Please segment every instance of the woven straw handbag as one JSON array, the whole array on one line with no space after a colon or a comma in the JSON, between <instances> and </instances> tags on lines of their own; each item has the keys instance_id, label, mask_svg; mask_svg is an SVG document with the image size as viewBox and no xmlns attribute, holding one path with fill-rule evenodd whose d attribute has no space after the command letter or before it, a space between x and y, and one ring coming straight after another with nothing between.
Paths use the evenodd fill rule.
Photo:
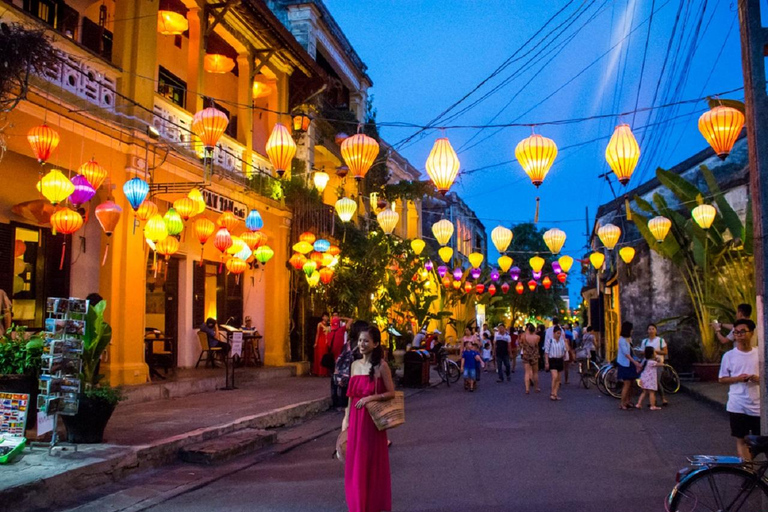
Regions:
<instances>
[{"instance_id":1,"label":"woven straw handbag","mask_svg":"<svg viewBox=\"0 0 768 512\"><path fill-rule=\"evenodd\" d=\"M390 429L402 425L405 421L404 393L396 390L394 399L383 401L375 401L367 402L365 406L378 430L381 431Z\"/></svg>"}]
</instances>

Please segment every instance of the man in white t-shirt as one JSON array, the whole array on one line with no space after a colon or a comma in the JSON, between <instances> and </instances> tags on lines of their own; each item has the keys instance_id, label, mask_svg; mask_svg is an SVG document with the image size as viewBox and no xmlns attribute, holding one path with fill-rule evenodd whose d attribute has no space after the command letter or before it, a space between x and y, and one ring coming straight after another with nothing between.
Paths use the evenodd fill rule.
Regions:
<instances>
[{"instance_id":1,"label":"man in white t-shirt","mask_svg":"<svg viewBox=\"0 0 768 512\"><path fill-rule=\"evenodd\" d=\"M735 339L733 332L734 325L728 324L721 324L717 322L714 322L710 325L714 328L717 339L723 344L727 344L734 341ZM736 320L745 319L751 319L752 307L750 304L742 303L737 306L736 315ZM724 337L721 332L723 328L730 329L729 333Z\"/></svg>"},{"instance_id":2,"label":"man in white t-shirt","mask_svg":"<svg viewBox=\"0 0 768 512\"><path fill-rule=\"evenodd\" d=\"M755 323L747 319L739 319L734 323L733 331L735 339L735 348L725 353L722 358L719 376L719 382L730 386L726 409L729 413L732 436L736 438L737 451L739 456L746 461L751 461L752 457L744 439L748 434L760 435L760 429L759 355L757 349L752 347L751 339L755 328Z\"/></svg>"},{"instance_id":3,"label":"man in white t-shirt","mask_svg":"<svg viewBox=\"0 0 768 512\"><path fill-rule=\"evenodd\" d=\"M656 361L660 364L656 366L657 378L657 387L661 397L663 406L667 406L668 402L666 398L664 389L661 383L661 376L663 372L663 365L668 354L668 347L666 341L657 335L657 327L654 323L649 324L647 329L648 337L642 341L640 349L644 352L646 347L653 347L656 355Z\"/></svg>"}]
</instances>

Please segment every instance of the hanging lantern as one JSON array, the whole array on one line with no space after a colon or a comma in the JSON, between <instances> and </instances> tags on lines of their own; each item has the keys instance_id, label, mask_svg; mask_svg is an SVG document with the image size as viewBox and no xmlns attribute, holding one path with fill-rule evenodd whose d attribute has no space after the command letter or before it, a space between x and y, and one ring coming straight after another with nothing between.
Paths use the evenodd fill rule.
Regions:
<instances>
[{"instance_id":1,"label":"hanging lantern","mask_svg":"<svg viewBox=\"0 0 768 512\"><path fill-rule=\"evenodd\" d=\"M326 187L328 183L330 178L328 174L323 171L316 171L313 176L313 181L316 188L321 195Z\"/></svg>"},{"instance_id":2,"label":"hanging lantern","mask_svg":"<svg viewBox=\"0 0 768 512\"><path fill-rule=\"evenodd\" d=\"M234 257L238 258L246 262L250 259L253 253L253 251L246 245L245 245L242 250L234 255Z\"/></svg>"},{"instance_id":3,"label":"hanging lantern","mask_svg":"<svg viewBox=\"0 0 768 512\"><path fill-rule=\"evenodd\" d=\"M289 264L296 270L302 270L304 265L307 261L306 257L299 253L294 253L289 260Z\"/></svg>"},{"instance_id":4,"label":"hanging lantern","mask_svg":"<svg viewBox=\"0 0 768 512\"><path fill-rule=\"evenodd\" d=\"M326 267L331 267L335 266L338 262L338 258L332 256L326 252L327 253L322 253L321 266Z\"/></svg>"},{"instance_id":5,"label":"hanging lantern","mask_svg":"<svg viewBox=\"0 0 768 512\"><path fill-rule=\"evenodd\" d=\"M290 167L297 150L297 146L286 126L280 123L276 123L271 133L266 145L266 151L272 164L276 171L277 175L280 179Z\"/></svg>"},{"instance_id":6,"label":"hanging lantern","mask_svg":"<svg viewBox=\"0 0 768 512\"><path fill-rule=\"evenodd\" d=\"M341 145L341 154L349 170L354 178L359 181L364 177L372 165L379 152L379 145L376 140L362 133L359 133L345 139Z\"/></svg>"},{"instance_id":7,"label":"hanging lantern","mask_svg":"<svg viewBox=\"0 0 768 512\"><path fill-rule=\"evenodd\" d=\"M90 200L97 192L84 176L78 174L73 177L71 181L74 186L74 191L70 194L69 199L70 201L76 208Z\"/></svg>"},{"instance_id":8,"label":"hanging lantern","mask_svg":"<svg viewBox=\"0 0 768 512\"><path fill-rule=\"evenodd\" d=\"M226 261L226 267L229 272L236 275L243 273L248 267L246 261L236 257L232 257Z\"/></svg>"},{"instance_id":9,"label":"hanging lantern","mask_svg":"<svg viewBox=\"0 0 768 512\"><path fill-rule=\"evenodd\" d=\"M93 159L92 159L80 166L78 173L85 177L92 187L97 190L101 187L108 174L107 170L101 166Z\"/></svg>"},{"instance_id":10,"label":"hanging lantern","mask_svg":"<svg viewBox=\"0 0 768 512\"><path fill-rule=\"evenodd\" d=\"M627 246L619 249L619 255L625 264L629 264L633 259L635 255L635 248Z\"/></svg>"},{"instance_id":11,"label":"hanging lantern","mask_svg":"<svg viewBox=\"0 0 768 512\"><path fill-rule=\"evenodd\" d=\"M484 259L484 258L483 254L477 252L473 252L468 255L468 259L473 268L478 268L482 263Z\"/></svg>"},{"instance_id":12,"label":"hanging lantern","mask_svg":"<svg viewBox=\"0 0 768 512\"><path fill-rule=\"evenodd\" d=\"M229 231L225 227L221 227L216 233L213 241L214 245L221 253L222 261L226 252L234 243L231 236ZM221 265L220 268L221 271Z\"/></svg>"},{"instance_id":13,"label":"hanging lantern","mask_svg":"<svg viewBox=\"0 0 768 512\"><path fill-rule=\"evenodd\" d=\"M457 176L459 170L460 164L458 157L447 138L438 138L435 142L426 162L426 171L438 191L444 196L452 185Z\"/></svg>"},{"instance_id":14,"label":"hanging lantern","mask_svg":"<svg viewBox=\"0 0 768 512\"><path fill-rule=\"evenodd\" d=\"M500 278L500 274L498 270L494 268L494 269L491 270L490 275L490 279L495 282L499 280Z\"/></svg>"},{"instance_id":15,"label":"hanging lantern","mask_svg":"<svg viewBox=\"0 0 768 512\"><path fill-rule=\"evenodd\" d=\"M204 71L214 74L224 74L233 71L236 62L230 57L220 54L206 54L204 57Z\"/></svg>"},{"instance_id":16,"label":"hanging lantern","mask_svg":"<svg viewBox=\"0 0 768 512\"><path fill-rule=\"evenodd\" d=\"M465 282L464 285L464 289L465 293L470 293L473 289L473 285L469 282ZM454 282L454 286L457 290L459 288L461 284L458 280Z\"/></svg>"},{"instance_id":17,"label":"hanging lantern","mask_svg":"<svg viewBox=\"0 0 768 512\"><path fill-rule=\"evenodd\" d=\"M449 247L441 247L438 252L438 253L440 257L445 263L449 263L451 260L453 253L453 249Z\"/></svg>"},{"instance_id":18,"label":"hanging lantern","mask_svg":"<svg viewBox=\"0 0 768 512\"><path fill-rule=\"evenodd\" d=\"M416 256L419 256L422 252L425 246L425 242L421 239L415 239L410 242L410 245L412 249Z\"/></svg>"},{"instance_id":19,"label":"hanging lantern","mask_svg":"<svg viewBox=\"0 0 768 512\"><path fill-rule=\"evenodd\" d=\"M671 221L665 217L661 216L657 216L648 221L648 228L651 232L655 238L658 243L661 243L666 237L671 227Z\"/></svg>"},{"instance_id":20,"label":"hanging lantern","mask_svg":"<svg viewBox=\"0 0 768 512\"><path fill-rule=\"evenodd\" d=\"M148 220L144 228L144 235L147 240L149 240L155 244L164 239L168 236L168 231L164 219L158 213Z\"/></svg>"},{"instance_id":21,"label":"hanging lantern","mask_svg":"<svg viewBox=\"0 0 768 512\"><path fill-rule=\"evenodd\" d=\"M567 274L570 270L574 261L573 258L567 255L563 255L557 260L562 270L562 272Z\"/></svg>"},{"instance_id":22,"label":"hanging lantern","mask_svg":"<svg viewBox=\"0 0 768 512\"><path fill-rule=\"evenodd\" d=\"M60 262L59 270L62 270L65 258L66 250L66 235L70 235L82 227L84 222L82 216L77 212L68 208L60 208L51 215L50 221L53 228L54 234L59 233L65 235Z\"/></svg>"},{"instance_id":23,"label":"hanging lantern","mask_svg":"<svg viewBox=\"0 0 768 512\"><path fill-rule=\"evenodd\" d=\"M157 253L166 256L166 260L172 255L178 252L179 248L179 243L178 239L172 236L168 236L155 244L155 249Z\"/></svg>"},{"instance_id":24,"label":"hanging lantern","mask_svg":"<svg viewBox=\"0 0 768 512\"><path fill-rule=\"evenodd\" d=\"M254 80L252 87L252 99L255 100L262 98L267 97L272 93L272 87L265 83L260 81Z\"/></svg>"},{"instance_id":25,"label":"hanging lantern","mask_svg":"<svg viewBox=\"0 0 768 512\"><path fill-rule=\"evenodd\" d=\"M308 284L310 288L316 288L318 285L320 281L320 276L319 272L315 271L310 275L306 276L306 279Z\"/></svg>"},{"instance_id":26,"label":"hanging lantern","mask_svg":"<svg viewBox=\"0 0 768 512\"><path fill-rule=\"evenodd\" d=\"M173 208L184 221L189 220L192 216L196 215L197 209L197 205L194 200L193 200L188 197L184 197L173 202Z\"/></svg>"},{"instance_id":27,"label":"hanging lantern","mask_svg":"<svg viewBox=\"0 0 768 512\"><path fill-rule=\"evenodd\" d=\"M549 276L544 276L543 281L542 279L542 284L544 287L544 288L548 290L551 287L552 283L551 278L550 280Z\"/></svg>"},{"instance_id":28,"label":"hanging lantern","mask_svg":"<svg viewBox=\"0 0 768 512\"><path fill-rule=\"evenodd\" d=\"M37 184L37 190L49 201L54 205L64 201L74 192L75 186L62 172L56 169L51 169Z\"/></svg>"},{"instance_id":29,"label":"hanging lantern","mask_svg":"<svg viewBox=\"0 0 768 512\"><path fill-rule=\"evenodd\" d=\"M724 160L728 156L740 133L744 124L745 120L744 114L735 108L720 105L705 113L699 118L698 125L700 131L720 159Z\"/></svg>"},{"instance_id":30,"label":"hanging lantern","mask_svg":"<svg viewBox=\"0 0 768 512\"><path fill-rule=\"evenodd\" d=\"M264 225L263 219L257 209L251 209L246 217L245 222L246 229L252 232L260 231Z\"/></svg>"},{"instance_id":31,"label":"hanging lantern","mask_svg":"<svg viewBox=\"0 0 768 512\"><path fill-rule=\"evenodd\" d=\"M599 252L594 252L590 254L589 259L594 268L599 271L602 267L605 261L605 257L603 253Z\"/></svg>"},{"instance_id":32,"label":"hanging lantern","mask_svg":"<svg viewBox=\"0 0 768 512\"><path fill-rule=\"evenodd\" d=\"M447 266L442 265L437 268L437 271L438 275L441 279L444 278L447 274L448 270Z\"/></svg>"},{"instance_id":33,"label":"hanging lantern","mask_svg":"<svg viewBox=\"0 0 768 512\"><path fill-rule=\"evenodd\" d=\"M326 253L330 247L330 242L324 239L319 239L314 242L313 246L314 250L320 253Z\"/></svg>"},{"instance_id":34,"label":"hanging lantern","mask_svg":"<svg viewBox=\"0 0 768 512\"><path fill-rule=\"evenodd\" d=\"M434 266L433 262L432 261L428 259L425 263L424 265L424 269L428 272L430 272L433 270Z\"/></svg>"},{"instance_id":35,"label":"hanging lantern","mask_svg":"<svg viewBox=\"0 0 768 512\"><path fill-rule=\"evenodd\" d=\"M357 207L357 203L353 200L346 197L344 197L336 201L335 208L342 222L349 222L354 215Z\"/></svg>"},{"instance_id":36,"label":"hanging lantern","mask_svg":"<svg viewBox=\"0 0 768 512\"><path fill-rule=\"evenodd\" d=\"M194 225L195 234L201 246L201 257L200 264L202 267L204 256L204 246L205 244L213 234L216 228L215 224L210 220L206 218L199 218Z\"/></svg>"},{"instance_id":37,"label":"hanging lantern","mask_svg":"<svg viewBox=\"0 0 768 512\"><path fill-rule=\"evenodd\" d=\"M482 274L482 270L478 268L472 268L470 271L470 276L473 280L477 280L481 275Z\"/></svg>"},{"instance_id":38,"label":"hanging lantern","mask_svg":"<svg viewBox=\"0 0 768 512\"><path fill-rule=\"evenodd\" d=\"M545 264L545 260L539 256L537 255L531 258L530 257L529 263L534 273L535 272L540 272Z\"/></svg>"},{"instance_id":39,"label":"hanging lantern","mask_svg":"<svg viewBox=\"0 0 768 512\"><path fill-rule=\"evenodd\" d=\"M206 203L201 191L196 188L190 191L187 197L191 199L196 203L196 208L195 212L193 216L199 215L205 211L206 207Z\"/></svg>"},{"instance_id":40,"label":"hanging lantern","mask_svg":"<svg viewBox=\"0 0 768 512\"><path fill-rule=\"evenodd\" d=\"M514 280L514 281L518 281L520 277L521 273L521 269L516 266L511 268L509 272L510 276L510 278Z\"/></svg>"},{"instance_id":41,"label":"hanging lantern","mask_svg":"<svg viewBox=\"0 0 768 512\"><path fill-rule=\"evenodd\" d=\"M494 296L497 290L495 285L493 284L491 284L488 289L488 292L490 296Z\"/></svg>"},{"instance_id":42,"label":"hanging lantern","mask_svg":"<svg viewBox=\"0 0 768 512\"><path fill-rule=\"evenodd\" d=\"M536 187L540 186L548 173L557 155L557 146L553 140L537 134L533 134L516 145L515 154L517 160L523 168L526 173Z\"/></svg>"},{"instance_id":43,"label":"hanging lantern","mask_svg":"<svg viewBox=\"0 0 768 512\"><path fill-rule=\"evenodd\" d=\"M316 251L313 251L310 255L310 259L316 263L318 268L322 266L324 259L323 254Z\"/></svg>"},{"instance_id":44,"label":"hanging lantern","mask_svg":"<svg viewBox=\"0 0 768 512\"><path fill-rule=\"evenodd\" d=\"M157 31L162 35L181 35L189 29L188 21L184 15L176 12L164 10L159 10L158 12Z\"/></svg>"},{"instance_id":45,"label":"hanging lantern","mask_svg":"<svg viewBox=\"0 0 768 512\"><path fill-rule=\"evenodd\" d=\"M446 277L442 279L442 283L443 285L446 289L450 289L453 283L457 283L456 282L451 280L451 279Z\"/></svg>"},{"instance_id":46,"label":"hanging lantern","mask_svg":"<svg viewBox=\"0 0 768 512\"><path fill-rule=\"evenodd\" d=\"M304 241L300 241L293 245L292 249L296 252L306 255L313 250L313 246L311 243Z\"/></svg>"},{"instance_id":47,"label":"hanging lantern","mask_svg":"<svg viewBox=\"0 0 768 512\"><path fill-rule=\"evenodd\" d=\"M379 224L383 231L387 234L392 234L399 221L399 215L396 211L386 208L377 215L377 220Z\"/></svg>"},{"instance_id":48,"label":"hanging lantern","mask_svg":"<svg viewBox=\"0 0 768 512\"><path fill-rule=\"evenodd\" d=\"M491 233L491 237L494 244L497 250L501 254L505 252L509 246L513 238L513 232L509 229L503 226L496 226Z\"/></svg>"},{"instance_id":49,"label":"hanging lantern","mask_svg":"<svg viewBox=\"0 0 768 512\"><path fill-rule=\"evenodd\" d=\"M226 253L233 256L239 253L245 249L247 249L247 245L240 237L236 236L231 236L232 241L232 245L226 250Z\"/></svg>"},{"instance_id":50,"label":"hanging lantern","mask_svg":"<svg viewBox=\"0 0 768 512\"><path fill-rule=\"evenodd\" d=\"M558 254L562 248L565 242L566 238L566 233L558 228L553 228L546 231L543 236L544 241L547 246L553 254Z\"/></svg>"},{"instance_id":51,"label":"hanging lantern","mask_svg":"<svg viewBox=\"0 0 768 512\"><path fill-rule=\"evenodd\" d=\"M300 110L292 115L292 125L294 133L304 133L308 131L311 123L312 118L303 110Z\"/></svg>"},{"instance_id":52,"label":"hanging lantern","mask_svg":"<svg viewBox=\"0 0 768 512\"><path fill-rule=\"evenodd\" d=\"M317 264L315 261L309 260L303 265L302 269L307 276L309 276L317 270Z\"/></svg>"},{"instance_id":53,"label":"hanging lantern","mask_svg":"<svg viewBox=\"0 0 768 512\"><path fill-rule=\"evenodd\" d=\"M240 221L234 214L232 211L224 211L218 218L216 223L220 227L224 227L231 233L235 231L238 228Z\"/></svg>"},{"instance_id":54,"label":"hanging lantern","mask_svg":"<svg viewBox=\"0 0 768 512\"><path fill-rule=\"evenodd\" d=\"M336 168L336 172L337 176L341 179L345 178L348 174L349 172L349 168L345 165L343 165Z\"/></svg>"},{"instance_id":55,"label":"hanging lantern","mask_svg":"<svg viewBox=\"0 0 768 512\"><path fill-rule=\"evenodd\" d=\"M530 291L533 292L537 287L538 283L534 280L529 280L527 284Z\"/></svg>"},{"instance_id":56,"label":"hanging lantern","mask_svg":"<svg viewBox=\"0 0 768 512\"><path fill-rule=\"evenodd\" d=\"M334 274L334 270L330 268L324 268L319 271L320 281L325 285L331 284L330 283Z\"/></svg>"},{"instance_id":57,"label":"hanging lantern","mask_svg":"<svg viewBox=\"0 0 768 512\"><path fill-rule=\"evenodd\" d=\"M136 177L129 180L124 184L123 189L124 193L134 212L138 210L139 206L144 202L149 192L149 186L145 180Z\"/></svg>"},{"instance_id":58,"label":"hanging lantern","mask_svg":"<svg viewBox=\"0 0 768 512\"><path fill-rule=\"evenodd\" d=\"M510 286L508 283L504 282L501 286L502 293L506 295L508 292L510 288Z\"/></svg>"},{"instance_id":59,"label":"hanging lantern","mask_svg":"<svg viewBox=\"0 0 768 512\"><path fill-rule=\"evenodd\" d=\"M274 256L274 252L272 248L267 245L263 245L254 251L254 255L259 262L264 265Z\"/></svg>"},{"instance_id":60,"label":"hanging lantern","mask_svg":"<svg viewBox=\"0 0 768 512\"><path fill-rule=\"evenodd\" d=\"M628 124L622 124L617 126L607 146L605 154L607 162L618 178L619 182L623 185L627 184L634 170L637 165L640 154L640 148Z\"/></svg>"},{"instance_id":61,"label":"hanging lantern","mask_svg":"<svg viewBox=\"0 0 768 512\"><path fill-rule=\"evenodd\" d=\"M560 283L565 283L565 282L567 278L567 274L565 273L559 273L558 275L557 273L557 278Z\"/></svg>"},{"instance_id":62,"label":"hanging lantern","mask_svg":"<svg viewBox=\"0 0 768 512\"><path fill-rule=\"evenodd\" d=\"M478 283L475 287L476 292L479 296L480 295L484 292L485 288L485 285L482 283Z\"/></svg>"},{"instance_id":63,"label":"hanging lantern","mask_svg":"<svg viewBox=\"0 0 768 512\"><path fill-rule=\"evenodd\" d=\"M332 244L329 248L327 252L332 256L338 256L341 252L339 247L336 245Z\"/></svg>"},{"instance_id":64,"label":"hanging lantern","mask_svg":"<svg viewBox=\"0 0 768 512\"><path fill-rule=\"evenodd\" d=\"M221 137L224 133L229 123L228 117L222 112L213 107L209 107L197 112L194 116L191 126L192 131L201 141L207 153L211 153Z\"/></svg>"},{"instance_id":65,"label":"hanging lantern","mask_svg":"<svg viewBox=\"0 0 768 512\"><path fill-rule=\"evenodd\" d=\"M94 213L100 225L107 236L107 242L105 246L105 251L102 260L102 266L105 264L109 248L109 241L111 236L114 231L122 213L122 209L112 201L109 200L96 206Z\"/></svg>"},{"instance_id":66,"label":"hanging lantern","mask_svg":"<svg viewBox=\"0 0 768 512\"><path fill-rule=\"evenodd\" d=\"M497 263L503 272L507 272L511 266L514 260L510 257L505 255L501 255L497 260Z\"/></svg>"},{"instance_id":67,"label":"hanging lantern","mask_svg":"<svg viewBox=\"0 0 768 512\"><path fill-rule=\"evenodd\" d=\"M299 236L299 241L302 242L306 242L309 244L314 244L317 238L316 237L312 232L307 231L302 233Z\"/></svg>"},{"instance_id":68,"label":"hanging lantern","mask_svg":"<svg viewBox=\"0 0 768 512\"><path fill-rule=\"evenodd\" d=\"M600 227L597 231L598 236L601 241L608 250L613 250L617 243L621 235L621 230L619 227L612 224L607 224Z\"/></svg>"},{"instance_id":69,"label":"hanging lantern","mask_svg":"<svg viewBox=\"0 0 768 512\"><path fill-rule=\"evenodd\" d=\"M522 282L518 282L515 288L516 292L521 295L523 294L525 288Z\"/></svg>"},{"instance_id":70,"label":"hanging lantern","mask_svg":"<svg viewBox=\"0 0 768 512\"><path fill-rule=\"evenodd\" d=\"M458 267L453 270L453 276L455 280L460 281L463 277L463 272L462 268Z\"/></svg>"},{"instance_id":71,"label":"hanging lantern","mask_svg":"<svg viewBox=\"0 0 768 512\"><path fill-rule=\"evenodd\" d=\"M432 231L439 244L443 246L447 244L454 232L454 226L450 221L446 219L442 219L432 225Z\"/></svg>"},{"instance_id":72,"label":"hanging lantern","mask_svg":"<svg viewBox=\"0 0 768 512\"><path fill-rule=\"evenodd\" d=\"M40 164L45 164L58 146L60 139L58 132L44 123L42 125L34 127L28 132L27 138L34 154Z\"/></svg>"},{"instance_id":73,"label":"hanging lantern","mask_svg":"<svg viewBox=\"0 0 768 512\"><path fill-rule=\"evenodd\" d=\"M694 208L691 213L694 220L702 229L709 229L712 225L716 216L717 210L711 205L705 203Z\"/></svg>"},{"instance_id":74,"label":"hanging lantern","mask_svg":"<svg viewBox=\"0 0 768 512\"><path fill-rule=\"evenodd\" d=\"M552 268L556 275L561 273L563 272L561 267L558 261L553 261L551 264Z\"/></svg>"},{"instance_id":75,"label":"hanging lantern","mask_svg":"<svg viewBox=\"0 0 768 512\"><path fill-rule=\"evenodd\" d=\"M176 210L172 206L165 214L163 218L165 222L168 233L168 235L173 236L179 235L183 230L184 226L182 218Z\"/></svg>"},{"instance_id":76,"label":"hanging lantern","mask_svg":"<svg viewBox=\"0 0 768 512\"><path fill-rule=\"evenodd\" d=\"M541 279L542 273L541 271L534 271L533 274L533 279L539 281L537 280Z\"/></svg>"}]
</instances>

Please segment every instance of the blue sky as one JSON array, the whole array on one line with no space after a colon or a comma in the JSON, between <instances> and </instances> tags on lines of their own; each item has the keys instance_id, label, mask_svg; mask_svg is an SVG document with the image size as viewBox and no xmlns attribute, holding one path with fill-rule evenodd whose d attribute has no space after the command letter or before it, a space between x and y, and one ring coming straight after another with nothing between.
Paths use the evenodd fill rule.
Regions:
<instances>
[{"instance_id":1,"label":"blue sky","mask_svg":"<svg viewBox=\"0 0 768 512\"><path fill-rule=\"evenodd\" d=\"M532 37L522 53L539 46L494 77L452 112L456 112L500 85L495 93L446 125L484 126L490 123L537 123L618 113L690 99L743 87L735 0L511 0L460 1L456 0L324 0L331 12L369 69L378 121L425 124L475 87ZM630 188L652 177L657 166L670 167L707 146L697 129L697 120L706 103L702 102L573 124L537 126L536 132L554 139L561 151L541 188L537 192L514 159L514 146L532 132L527 126L496 129L453 129L445 130L461 160L460 176L454 187L490 230L500 223L507 225L533 219L536 195L541 196L540 226L561 228L569 235L563 251L577 257L584 253L587 207L591 225L597 206L613 198L609 185L597 175L611 171L604 160L605 147L616 123L625 122L632 125L641 148L640 162L630 182ZM431 146L441 131L433 130L400 150L421 171ZM412 134L415 130L384 126L380 132L393 144ZM570 279L572 301L577 300L581 282ZM743 99L742 91L722 96ZM559 11L563 11L543 30L542 26ZM610 173L615 191L623 190Z\"/></svg>"}]
</instances>

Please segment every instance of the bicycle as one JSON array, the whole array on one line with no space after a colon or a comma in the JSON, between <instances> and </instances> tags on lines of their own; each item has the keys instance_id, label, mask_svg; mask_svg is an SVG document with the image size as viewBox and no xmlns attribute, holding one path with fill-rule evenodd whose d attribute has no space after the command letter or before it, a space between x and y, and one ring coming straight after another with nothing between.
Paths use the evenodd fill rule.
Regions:
<instances>
[{"instance_id":1,"label":"bicycle","mask_svg":"<svg viewBox=\"0 0 768 512\"><path fill-rule=\"evenodd\" d=\"M691 465L677 472L677 483L667 498L665 505L668 512L716 511L721 512L760 512L765 510L764 505L768 505L768 480L765 475L768 470L768 460L761 462L745 462L739 457L698 455L688 459ZM768 452L768 437L748 436L745 439L753 456Z\"/></svg>"},{"instance_id":2,"label":"bicycle","mask_svg":"<svg viewBox=\"0 0 768 512\"><path fill-rule=\"evenodd\" d=\"M596 377L600 370L599 365L589 357L577 359L581 385L588 390L591 384L596 384Z\"/></svg>"},{"instance_id":3,"label":"bicycle","mask_svg":"<svg viewBox=\"0 0 768 512\"><path fill-rule=\"evenodd\" d=\"M660 382L666 393L675 394L680 390L681 384L680 377L674 368L668 364L663 364Z\"/></svg>"},{"instance_id":4,"label":"bicycle","mask_svg":"<svg viewBox=\"0 0 768 512\"><path fill-rule=\"evenodd\" d=\"M447 385L449 388L451 383L455 383L459 380L461 373L459 365L455 362L447 357L447 352L443 347L437 353L436 369L438 374Z\"/></svg>"}]
</instances>

